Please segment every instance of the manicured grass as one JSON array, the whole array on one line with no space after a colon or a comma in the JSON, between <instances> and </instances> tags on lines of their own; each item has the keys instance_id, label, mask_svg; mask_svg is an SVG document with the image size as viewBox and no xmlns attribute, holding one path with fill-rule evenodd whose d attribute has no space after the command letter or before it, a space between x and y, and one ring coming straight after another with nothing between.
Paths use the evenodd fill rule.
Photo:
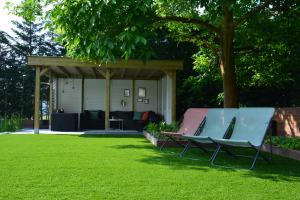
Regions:
<instances>
[{"instance_id":1,"label":"manicured grass","mask_svg":"<svg viewBox=\"0 0 300 200\"><path fill-rule=\"evenodd\" d=\"M0 135L0 199L115 199L124 199L128 200L135 199L206 199L300 199L300 162L278 157L274 157L272 165L260 160L254 171L244 170L231 170L213 167L209 167L208 156L195 150L190 156L202 158L202 160L183 159L169 153L159 151L141 136L79 136L57 135ZM228 159L225 155L220 159L230 164L235 164L235 160Z\"/></svg>"}]
</instances>

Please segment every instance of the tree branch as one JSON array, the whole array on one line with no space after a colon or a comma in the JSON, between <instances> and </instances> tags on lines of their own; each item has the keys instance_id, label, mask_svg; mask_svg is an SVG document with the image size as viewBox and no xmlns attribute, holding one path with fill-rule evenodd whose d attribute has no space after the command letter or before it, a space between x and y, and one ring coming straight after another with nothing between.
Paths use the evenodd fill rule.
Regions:
<instances>
[{"instance_id":1,"label":"tree branch","mask_svg":"<svg viewBox=\"0 0 300 200\"><path fill-rule=\"evenodd\" d=\"M215 33L220 34L220 29L206 21L200 19L190 18L183 17L171 16L166 16L164 17L157 17L157 21L164 21L175 22L186 23L200 25L204 27L211 32Z\"/></svg>"},{"instance_id":2,"label":"tree branch","mask_svg":"<svg viewBox=\"0 0 300 200\"><path fill-rule=\"evenodd\" d=\"M234 24L234 26L235 28L239 26L240 24L253 16L257 13L258 13L263 9L269 5L272 1L275 1L273 0L266 0L264 3L260 4L259 5L255 7L251 10L247 12L239 18L238 18Z\"/></svg>"}]
</instances>

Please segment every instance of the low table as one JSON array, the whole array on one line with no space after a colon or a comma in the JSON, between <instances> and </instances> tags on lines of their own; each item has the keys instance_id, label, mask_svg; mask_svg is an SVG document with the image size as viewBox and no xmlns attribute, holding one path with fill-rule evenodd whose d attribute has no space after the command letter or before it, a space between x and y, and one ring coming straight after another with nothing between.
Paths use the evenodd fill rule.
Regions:
<instances>
[{"instance_id":1,"label":"low table","mask_svg":"<svg viewBox=\"0 0 300 200\"><path fill-rule=\"evenodd\" d=\"M123 130L123 127L124 119L119 119L113 118L115 119L109 119L109 121L110 123L113 122L118 122L119 130ZM109 125L110 128L110 124Z\"/></svg>"}]
</instances>

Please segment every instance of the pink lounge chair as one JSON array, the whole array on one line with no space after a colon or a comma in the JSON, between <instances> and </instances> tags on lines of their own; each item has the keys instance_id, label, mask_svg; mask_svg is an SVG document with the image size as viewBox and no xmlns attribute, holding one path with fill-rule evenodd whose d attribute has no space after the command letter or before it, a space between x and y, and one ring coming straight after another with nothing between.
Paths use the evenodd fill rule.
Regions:
<instances>
[{"instance_id":1,"label":"pink lounge chair","mask_svg":"<svg viewBox=\"0 0 300 200\"><path fill-rule=\"evenodd\" d=\"M166 143L171 140L178 144L179 145L184 147L184 145L178 141L184 136L182 135L191 135L189 136L197 135L201 132L198 130L202 127L205 121L205 117L208 110L207 108L189 108L184 114L183 119L180 125L180 129L176 132L161 132L161 135L163 135L167 137L167 138L162 145L161 144L160 150L162 150Z\"/></svg>"}]
</instances>

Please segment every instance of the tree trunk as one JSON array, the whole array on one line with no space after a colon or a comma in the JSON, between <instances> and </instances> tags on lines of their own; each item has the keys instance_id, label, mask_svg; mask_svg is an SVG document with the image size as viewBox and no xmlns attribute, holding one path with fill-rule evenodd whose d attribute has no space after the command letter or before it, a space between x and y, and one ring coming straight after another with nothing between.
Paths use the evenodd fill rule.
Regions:
<instances>
[{"instance_id":1,"label":"tree trunk","mask_svg":"<svg viewBox=\"0 0 300 200\"><path fill-rule=\"evenodd\" d=\"M220 65L223 81L224 103L224 107L227 108L233 108L238 107L238 95L236 82L236 78L234 62L233 40L234 34L233 19L233 15L232 11L229 11L227 7L224 10L224 18L222 30L221 43L221 47Z\"/></svg>"}]
</instances>

